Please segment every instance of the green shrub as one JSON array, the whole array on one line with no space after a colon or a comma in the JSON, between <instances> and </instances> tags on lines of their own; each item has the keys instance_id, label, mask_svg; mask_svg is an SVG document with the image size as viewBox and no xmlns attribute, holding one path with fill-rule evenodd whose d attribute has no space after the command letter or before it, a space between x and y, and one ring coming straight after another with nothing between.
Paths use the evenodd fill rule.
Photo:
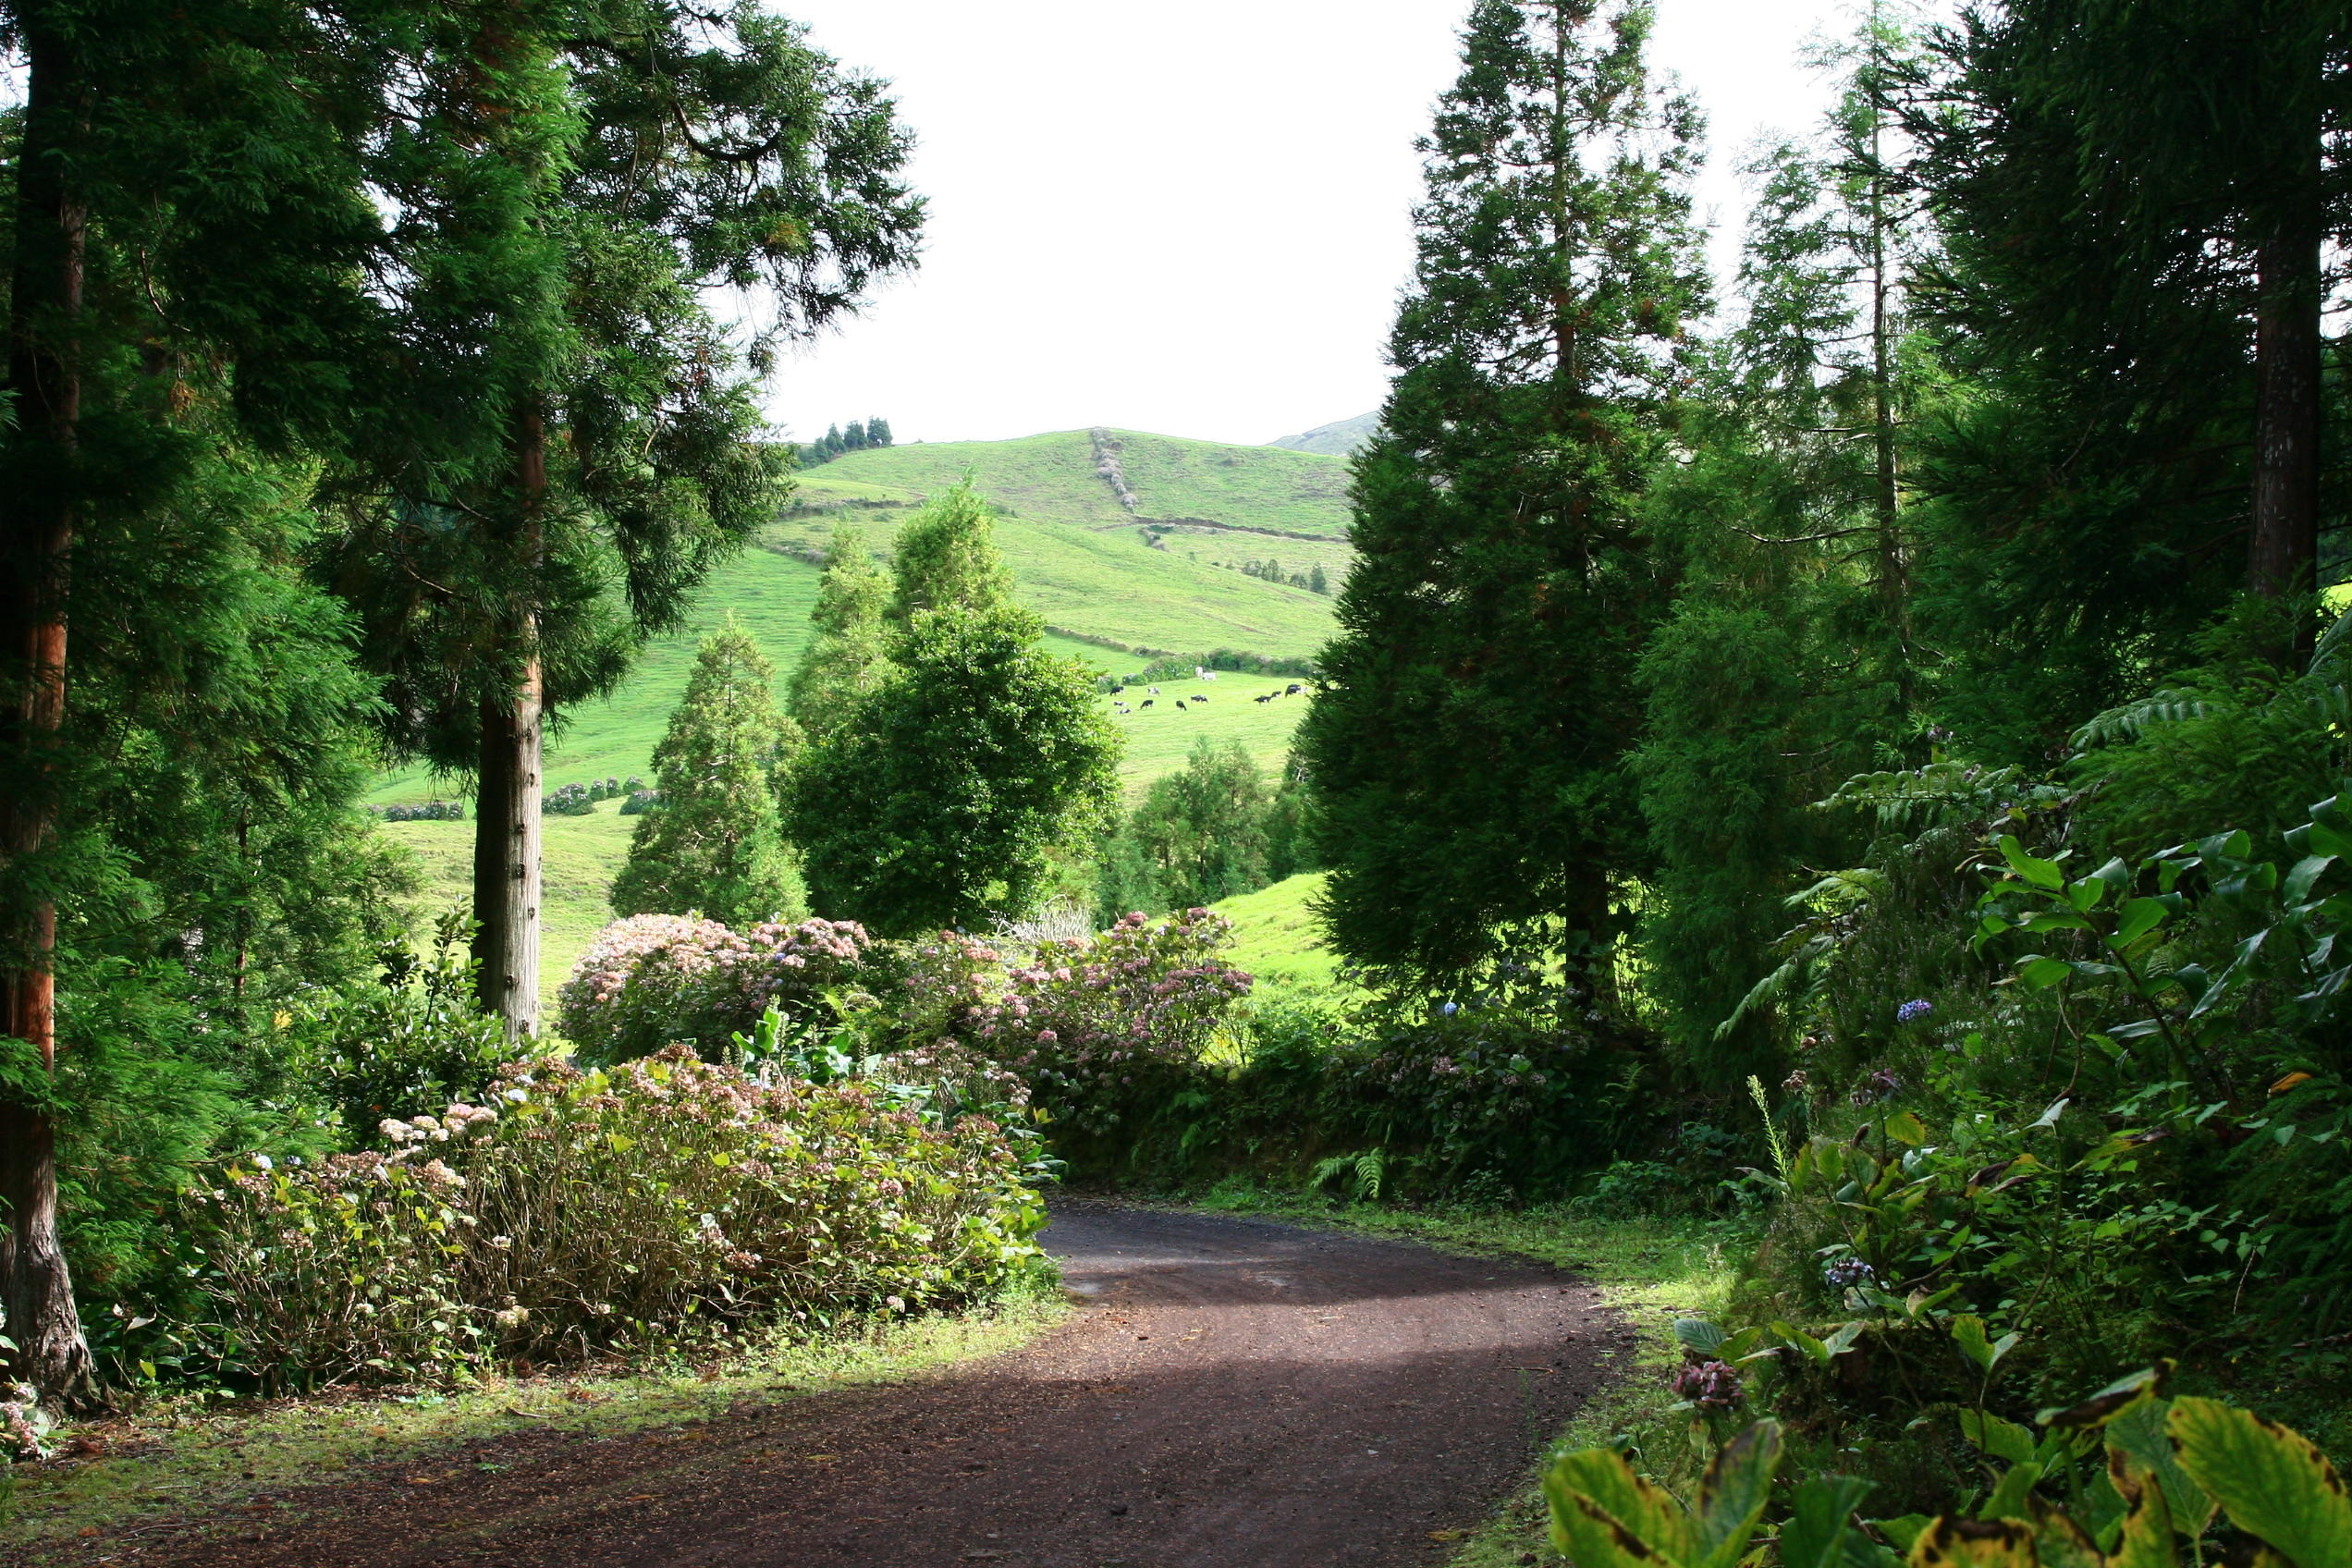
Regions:
<instances>
[{"instance_id":1,"label":"green shrub","mask_svg":"<svg viewBox=\"0 0 2352 1568\"><path fill-rule=\"evenodd\" d=\"M421 956L404 944L386 950L382 974L375 983L344 989L291 1014L288 1068L302 1092L337 1113L346 1135L353 1145L368 1142L385 1118L404 1119L456 1102L478 1100L517 1053L496 1016L481 1011L474 981L476 966L467 947L467 916L461 906L437 920L433 946Z\"/></svg>"},{"instance_id":2,"label":"green shrub","mask_svg":"<svg viewBox=\"0 0 2352 1568\"><path fill-rule=\"evenodd\" d=\"M196 1277L218 1320L178 1329L227 1373L273 1390L338 1382L448 1379L501 1359L561 1360L612 1347L717 1338L778 1317L817 1328L851 1310L946 1304L991 1292L1040 1255L1031 1239L1044 1219L1022 1140L985 1117L946 1118L873 1085L755 1078L675 1048L606 1071L547 1062L494 1086L486 1106L458 1105L382 1129L393 1149L298 1163L251 1156L190 1196L188 1221L202 1257Z\"/></svg>"},{"instance_id":3,"label":"green shrub","mask_svg":"<svg viewBox=\"0 0 2352 1568\"><path fill-rule=\"evenodd\" d=\"M823 1018L876 979L864 965L870 943L856 925L814 919L793 924L762 924L741 931L693 916L638 915L608 925L582 956L558 994L557 1026L585 1061L610 1063L649 1054L675 1042L697 1045L716 1058L736 1034L750 1035L770 1005L778 1008L796 1027Z\"/></svg>"}]
</instances>

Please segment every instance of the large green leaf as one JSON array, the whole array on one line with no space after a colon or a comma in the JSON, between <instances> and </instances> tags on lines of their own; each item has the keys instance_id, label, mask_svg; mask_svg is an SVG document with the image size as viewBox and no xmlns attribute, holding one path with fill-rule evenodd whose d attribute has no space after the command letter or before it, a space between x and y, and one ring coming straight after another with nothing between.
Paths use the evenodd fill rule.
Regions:
<instances>
[{"instance_id":1,"label":"large green leaf","mask_svg":"<svg viewBox=\"0 0 2352 1568\"><path fill-rule=\"evenodd\" d=\"M2139 898L2129 900L2122 907L2117 927L2112 939L2118 946L2128 945L2163 922L2171 912L2163 900L2153 898Z\"/></svg>"},{"instance_id":2,"label":"large green leaf","mask_svg":"<svg viewBox=\"0 0 2352 1568\"><path fill-rule=\"evenodd\" d=\"M2262 1540L2300 1568L2342 1568L2352 1562L2352 1501L2343 1482L2320 1449L2289 1428L2215 1401L2185 1396L2175 1401L2166 1424L2183 1469L2219 1502L2236 1526Z\"/></svg>"},{"instance_id":3,"label":"large green leaf","mask_svg":"<svg viewBox=\"0 0 2352 1568\"><path fill-rule=\"evenodd\" d=\"M1562 1456L1543 1478L1554 1546L1585 1568L1696 1568L1695 1534L1689 1518L1674 1497L1635 1473L1621 1455L1608 1450L1589 1449Z\"/></svg>"},{"instance_id":4,"label":"large green leaf","mask_svg":"<svg viewBox=\"0 0 2352 1568\"><path fill-rule=\"evenodd\" d=\"M1983 1319L1974 1315L1957 1315L1952 1321L1952 1336L1961 1351L1988 1376L2000 1360L2020 1342L2020 1336L2013 1332L1996 1341L1989 1340Z\"/></svg>"},{"instance_id":5,"label":"large green leaf","mask_svg":"<svg viewBox=\"0 0 2352 1568\"><path fill-rule=\"evenodd\" d=\"M2013 871L2031 886L2054 891L2064 887L2065 878L2057 862L2036 858L2025 850L2020 839L2014 835L2004 835L2000 841L2000 850Z\"/></svg>"},{"instance_id":6,"label":"large green leaf","mask_svg":"<svg viewBox=\"0 0 2352 1568\"><path fill-rule=\"evenodd\" d=\"M2153 1472L2133 1465L2119 1449L2110 1449L2111 1476L2130 1505L2105 1568L2178 1568L2178 1555L2167 1490ZM2183 1476L2183 1484L2194 1487Z\"/></svg>"},{"instance_id":7,"label":"large green leaf","mask_svg":"<svg viewBox=\"0 0 2352 1568\"><path fill-rule=\"evenodd\" d=\"M1728 1337L1722 1329L1708 1319L1697 1317L1680 1317L1673 1322L1672 1330L1677 1341L1686 1349L1702 1356L1714 1357L1719 1355Z\"/></svg>"},{"instance_id":8,"label":"large green leaf","mask_svg":"<svg viewBox=\"0 0 2352 1568\"><path fill-rule=\"evenodd\" d=\"M1754 1423L1719 1451L1700 1483L1697 1505L1689 1520L1698 1550L1694 1568L1732 1568L1745 1553L1760 1522L1783 1451L1780 1424L1767 1419Z\"/></svg>"},{"instance_id":9,"label":"large green leaf","mask_svg":"<svg viewBox=\"0 0 2352 1568\"><path fill-rule=\"evenodd\" d=\"M1795 1488L1791 1501L1790 1516L1778 1535L1779 1568L1890 1568L1900 1560L1869 1537L1853 1517L1870 1488L1869 1482L1844 1476L1808 1478Z\"/></svg>"},{"instance_id":10,"label":"large green leaf","mask_svg":"<svg viewBox=\"0 0 2352 1568\"><path fill-rule=\"evenodd\" d=\"M2134 1487L2151 1479L2163 1495L2167 1517L2192 1538L2201 1536L2217 1505L2181 1466L2165 1427L2171 1403L2147 1390L2110 1416L2103 1425L2109 1450L2110 1472L2118 1490L2129 1501L2138 1497Z\"/></svg>"},{"instance_id":11,"label":"large green leaf","mask_svg":"<svg viewBox=\"0 0 2352 1568\"><path fill-rule=\"evenodd\" d=\"M2030 1462L2035 1458L2036 1444L2034 1437L2026 1427L1999 1416L1972 1410L1963 1410L1958 1419L1965 1437L1981 1452L2013 1464Z\"/></svg>"}]
</instances>

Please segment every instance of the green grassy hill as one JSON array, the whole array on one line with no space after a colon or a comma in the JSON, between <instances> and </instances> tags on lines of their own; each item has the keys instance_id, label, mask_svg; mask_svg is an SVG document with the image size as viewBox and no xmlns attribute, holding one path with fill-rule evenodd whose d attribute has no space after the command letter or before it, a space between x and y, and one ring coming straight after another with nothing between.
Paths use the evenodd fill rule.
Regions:
<instances>
[{"instance_id":1,"label":"green grassy hill","mask_svg":"<svg viewBox=\"0 0 2352 1568\"><path fill-rule=\"evenodd\" d=\"M1318 564L1335 587L1348 567L1346 464L1333 458L1263 447L1236 447L1132 432L1108 432L1137 508L1128 512L1097 468L1094 437L1081 430L1000 442L921 444L851 452L801 475L793 509L777 529L778 544L811 555L821 553L837 521L854 519L884 550L904 515L967 472L1001 512L997 536L1016 576L1020 597L1057 627L1128 646L1195 654L1222 646L1280 657L1310 657L1330 634L1332 599L1241 572L1243 562L1279 561L1285 572L1303 575Z\"/></svg>"},{"instance_id":2,"label":"green grassy hill","mask_svg":"<svg viewBox=\"0 0 2352 1568\"><path fill-rule=\"evenodd\" d=\"M1326 874L1316 872L1293 876L1256 892L1220 901L1212 908L1234 923L1232 945L1226 956L1232 964L1253 974L1261 991L1323 990L1335 985L1338 958L1328 946L1324 929L1310 904L1325 885Z\"/></svg>"},{"instance_id":3,"label":"green grassy hill","mask_svg":"<svg viewBox=\"0 0 2352 1568\"><path fill-rule=\"evenodd\" d=\"M783 670L805 647L818 573L811 559L841 517L855 516L883 551L906 513L970 468L991 500L1004 508L997 536L1015 574L1017 596L1053 624L1109 643L1194 653L1225 646L1276 656L1310 657L1330 633L1331 598L1240 573L1238 562L1278 558L1292 570L1320 560L1335 583L1346 567L1344 465L1330 458L1116 432L1126 479L1145 516L1194 518L1179 527L1145 529L1096 472L1094 440L1079 431L1005 442L923 445L853 453L802 474L796 507L708 582L682 631L652 646L613 697L557 717L544 767L547 789L607 777L651 776L651 753L683 690L698 641L733 614ZM1142 690L1128 693L1128 715L1103 699L1127 742L1121 774L1131 802L1153 779L1180 767L1196 737L1240 741L1271 776L1282 765L1304 700L1280 694L1291 681L1227 672L1213 682L1168 681L1149 710ZM625 854L631 825L606 802L593 817L548 818L544 986L549 996L607 914L603 898ZM471 823L404 823L383 829L421 852L433 901L456 899L467 887ZM411 802L461 792L419 767L386 776L368 798L372 803ZM1054 634L1047 646L1109 673L1134 674L1143 656Z\"/></svg>"}]
</instances>

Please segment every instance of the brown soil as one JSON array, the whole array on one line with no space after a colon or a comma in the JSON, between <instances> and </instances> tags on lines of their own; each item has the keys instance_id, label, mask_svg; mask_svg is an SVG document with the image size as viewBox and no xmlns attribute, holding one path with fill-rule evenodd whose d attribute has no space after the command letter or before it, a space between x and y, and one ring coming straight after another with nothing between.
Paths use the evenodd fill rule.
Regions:
<instances>
[{"instance_id":1,"label":"brown soil","mask_svg":"<svg viewBox=\"0 0 2352 1568\"><path fill-rule=\"evenodd\" d=\"M1063 1201L1046 1237L1082 1310L1027 1348L927 1379L739 1407L722 1419L626 1437L529 1432L338 1477L334 1486L280 1496L266 1525L251 1513L200 1536L76 1543L143 1568L402 1568L494 1562L507 1568L931 1568L981 1562L1026 1568L1326 1568L1442 1562L1453 1532L1474 1525L1524 1475L1533 1449L1600 1384L1620 1327L1584 1281L1540 1266L1452 1256L1419 1248L1273 1223Z\"/></svg>"}]
</instances>

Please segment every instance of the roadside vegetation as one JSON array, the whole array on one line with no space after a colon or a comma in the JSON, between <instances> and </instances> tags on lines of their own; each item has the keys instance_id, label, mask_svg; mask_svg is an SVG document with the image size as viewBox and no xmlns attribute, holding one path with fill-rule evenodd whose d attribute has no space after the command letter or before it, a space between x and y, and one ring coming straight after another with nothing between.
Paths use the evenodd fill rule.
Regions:
<instances>
[{"instance_id":1,"label":"roadside vegetation","mask_svg":"<svg viewBox=\"0 0 2352 1568\"><path fill-rule=\"evenodd\" d=\"M913 263L922 218L890 98L758 8L505 6L495 29L444 3L327 12L249 0L131 18L99 48L73 12L7 10L29 91L9 139L13 421L0 441L0 870L1 1476L38 1531L176 1524L130 1489L255 1485L386 1445L418 1454L576 1404L676 1422L783 1379L806 1390L1008 1342L1047 1317L1043 1194L1054 1182L1539 1256L1592 1269L1635 1322L1619 1381L1462 1558L1586 1568L2140 1568L2223 1561L2341 1568L2352 1524L2336 1461L2352 1453L2352 694L2330 239L2352 227L2340 142L2347 32L2321 8L2005 0L1935 26L1889 0L1825 50L1834 113L1750 159L1757 202L1735 275L1709 278L1690 196L1704 116L1648 67L1647 6L1476 0L1432 130L1388 400L1352 460L1099 429L982 445L903 442L871 417L793 457L753 412L776 355ZM256 192L200 152L259 137L285 174ZM702 309L719 285L771 297L752 336ZM307 61L302 94L251 66Z\"/></svg>"}]
</instances>

